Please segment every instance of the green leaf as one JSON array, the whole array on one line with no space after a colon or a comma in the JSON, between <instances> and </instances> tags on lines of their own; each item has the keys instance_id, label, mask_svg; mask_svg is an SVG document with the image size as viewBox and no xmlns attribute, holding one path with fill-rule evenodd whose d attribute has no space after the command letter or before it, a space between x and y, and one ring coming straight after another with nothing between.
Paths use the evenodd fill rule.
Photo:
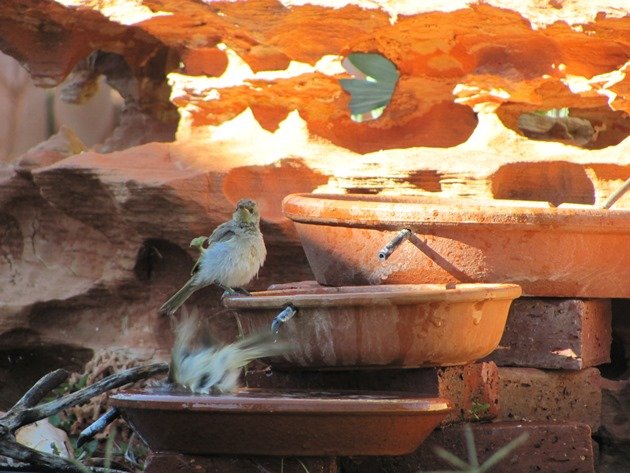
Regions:
<instances>
[{"instance_id":1,"label":"green leaf","mask_svg":"<svg viewBox=\"0 0 630 473\"><path fill-rule=\"evenodd\" d=\"M449 463L454 467L465 471L469 469L469 465L465 462L455 455L439 446L435 446L434 451L440 458Z\"/></svg>"},{"instance_id":2,"label":"green leaf","mask_svg":"<svg viewBox=\"0 0 630 473\"><path fill-rule=\"evenodd\" d=\"M341 86L352 95L350 106L352 114L358 114L367 113L375 109L388 105L390 101L393 90L391 86L373 82L354 79L340 79Z\"/></svg>"},{"instance_id":3,"label":"green leaf","mask_svg":"<svg viewBox=\"0 0 630 473\"><path fill-rule=\"evenodd\" d=\"M351 94L350 108L352 117L356 121L356 117L384 108L389 104L399 76L397 69L391 61L376 53L351 53L347 59L353 68L356 75L358 70L367 77L360 79L340 79L340 84L345 91ZM352 67L347 67L352 72Z\"/></svg>"},{"instance_id":4,"label":"green leaf","mask_svg":"<svg viewBox=\"0 0 630 473\"><path fill-rule=\"evenodd\" d=\"M82 389L87 385L88 375L89 374L85 374L80 377L75 386L75 389L78 390Z\"/></svg>"},{"instance_id":5,"label":"green leaf","mask_svg":"<svg viewBox=\"0 0 630 473\"><path fill-rule=\"evenodd\" d=\"M375 53L352 53L348 55L349 62L366 75L373 78L379 82L392 84L392 89L398 79L398 72L394 64L382 55Z\"/></svg>"}]
</instances>

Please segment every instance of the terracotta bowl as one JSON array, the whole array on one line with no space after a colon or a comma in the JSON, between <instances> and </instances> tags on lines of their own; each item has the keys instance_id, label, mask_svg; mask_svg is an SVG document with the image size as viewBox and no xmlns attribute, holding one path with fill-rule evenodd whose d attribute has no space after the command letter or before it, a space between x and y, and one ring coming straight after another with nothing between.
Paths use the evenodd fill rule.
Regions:
<instances>
[{"instance_id":1,"label":"terracotta bowl","mask_svg":"<svg viewBox=\"0 0 630 473\"><path fill-rule=\"evenodd\" d=\"M441 366L465 364L485 356L495 349L501 339L511 302L522 293L517 285L500 285L462 284L449 287L442 285L409 285L365 286L335 288L316 286L253 293L250 297L235 296L223 299L225 306L236 311L241 327L246 334L270 329L274 317L290 302L299 312L282 326L279 331L282 336L295 344L296 350L281 357L270 358L269 362L276 367L290 367L336 369L348 368Z\"/></svg>"},{"instance_id":2,"label":"terracotta bowl","mask_svg":"<svg viewBox=\"0 0 630 473\"><path fill-rule=\"evenodd\" d=\"M564 204L555 208L548 203L519 201L448 199L434 197L294 194L286 197L283 203L283 213L294 222L315 277L320 284L338 286L344 285L472 282L495 283L509 282L521 285L524 294L532 296L630 298L630 210L605 210L590 206ZM378 260L378 253L399 231L407 228L415 233L385 261Z\"/></svg>"},{"instance_id":3,"label":"terracotta bowl","mask_svg":"<svg viewBox=\"0 0 630 473\"><path fill-rule=\"evenodd\" d=\"M401 455L413 452L451 410L451 401L439 398L429 398L397 393L277 391L246 389L235 395L219 396L201 396L163 391L124 392L110 396L111 403L122 410L128 422L153 451L170 452L198 455L339 456L366 455Z\"/></svg>"}]
</instances>

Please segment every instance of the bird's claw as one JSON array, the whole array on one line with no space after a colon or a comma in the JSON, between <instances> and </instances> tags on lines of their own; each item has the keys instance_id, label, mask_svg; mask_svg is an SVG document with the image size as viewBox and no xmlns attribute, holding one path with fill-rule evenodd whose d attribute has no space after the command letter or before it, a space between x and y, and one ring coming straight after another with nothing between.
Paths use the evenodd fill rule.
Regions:
<instances>
[{"instance_id":1,"label":"bird's claw","mask_svg":"<svg viewBox=\"0 0 630 473\"><path fill-rule=\"evenodd\" d=\"M225 290L224 291L221 297L221 299L232 296L251 296L251 294L246 290L242 288L232 288L225 286L221 286L221 288Z\"/></svg>"}]
</instances>

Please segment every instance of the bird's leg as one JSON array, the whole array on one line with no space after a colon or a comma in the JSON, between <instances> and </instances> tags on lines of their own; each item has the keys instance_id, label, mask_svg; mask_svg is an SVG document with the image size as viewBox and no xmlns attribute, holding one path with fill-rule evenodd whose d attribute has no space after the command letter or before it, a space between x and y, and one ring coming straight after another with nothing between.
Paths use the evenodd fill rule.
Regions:
<instances>
[{"instance_id":1,"label":"bird's leg","mask_svg":"<svg viewBox=\"0 0 630 473\"><path fill-rule=\"evenodd\" d=\"M239 287L235 288L234 287L234 291L236 291L236 292L247 296L251 296L250 292L243 288Z\"/></svg>"},{"instance_id":2,"label":"bird's leg","mask_svg":"<svg viewBox=\"0 0 630 473\"><path fill-rule=\"evenodd\" d=\"M222 296L222 298L226 296L231 296L238 295L238 292L232 288L229 287L219 283L216 283L217 287L218 286L225 291L224 292Z\"/></svg>"}]
</instances>

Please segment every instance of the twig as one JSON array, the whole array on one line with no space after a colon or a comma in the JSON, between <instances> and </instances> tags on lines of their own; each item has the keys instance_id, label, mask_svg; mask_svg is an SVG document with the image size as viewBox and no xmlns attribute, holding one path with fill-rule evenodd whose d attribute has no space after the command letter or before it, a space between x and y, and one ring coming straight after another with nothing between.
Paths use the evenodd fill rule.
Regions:
<instances>
[{"instance_id":1,"label":"twig","mask_svg":"<svg viewBox=\"0 0 630 473\"><path fill-rule=\"evenodd\" d=\"M98 433L105 429L107 426L120 416L120 411L115 407L110 409L91 424L80 433L77 440L77 447L80 447L92 438Z\"/></svg>"},{"instance_id":2,"label":"twig","mask_svg":"<svg viewBox=\"0 0 630 473\"><path fill-rule=\"evenodd\" d=\"M63 369L59 369L47 374L38 381L30 388L10 410L6 415L10 415L19 410L32 407L39 403L47 394L58 386L67 379L69 373Z\"/></svg>"},{"instance_id":3,"label":"twig","mask_svg":"<svg viewBox=\"0 0 630 473\"><path fill-rule=\"evenodd\" d=\"M0 442L0 454L7 456L12 458L38 467L49 471L67 473L84 473L85 470L75 465L70 461L62 457L41 452L30 448L10 440L2 439Z\"/></svg>"},{"instance_id":4,"label":"twig","mask_svg":"<svg viewBox=\"0 0 630 473\"><path fill-rule=\"evenodd\" d=\"M28 463L20 462L16 461L12 463L4 462L0 462L0 471L4 473L5 472L24 472L33 473L34 466ZM107 469L103 467L95 467L93 466L88 468L86 466L82 471L87 471L91 473L129 473L128 471L115 469Z\"/></svg>"},{"instance_id":5,"label":"twig","mask_svg":"<svg viewBox=\"0 0 630 473\"><path fill-rule=\"evenodd\" d=\"M607 198L607 199L601 206L602 209L608 209L627 192L630 188L630 178L628 178L623 185Z\"/></svg>"},{"instance_id":6,"label":"twig","mask_svg":"<svg viewBox=\"0 0 630 473\"><path fill-rule=\"evenodd\" d=\"M64 409L87 402L92 398L102 393L118 387L168 371L168 365L165 363L157 363L153 364L131 368L107 377L83 389L47 403L15 412L0 419L0 425L4 425L12 431L22 426L53 415Z\"/></svg>"}]
</instances>

